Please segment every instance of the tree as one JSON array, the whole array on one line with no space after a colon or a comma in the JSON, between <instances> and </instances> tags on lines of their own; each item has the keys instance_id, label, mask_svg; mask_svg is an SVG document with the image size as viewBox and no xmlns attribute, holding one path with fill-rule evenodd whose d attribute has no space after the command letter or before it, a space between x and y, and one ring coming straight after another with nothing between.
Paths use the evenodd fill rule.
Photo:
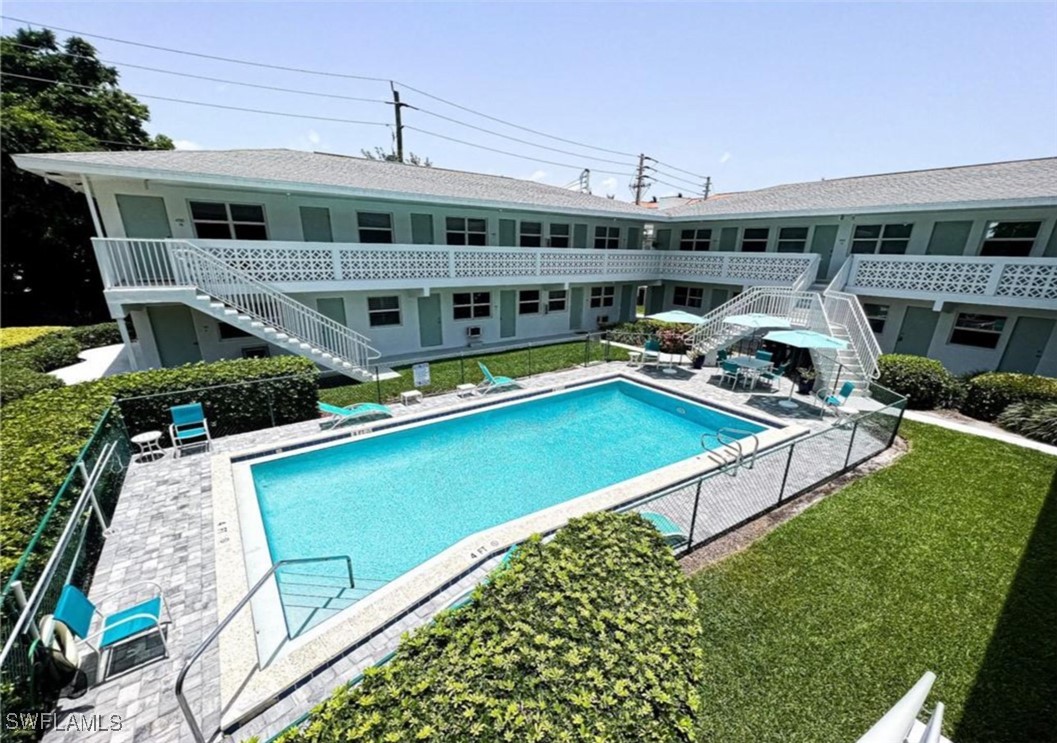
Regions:
<instances>
[{"instance_id":1,"label":"tree","mask_svg":"<svg viewBox=\"0 0 1057 743\"><path fill-rule=\"evenodd\" d=\"M71 37L60 47L52 31L22 29L0 39L0 66L4 74L0 106L0 184L2 191L0 272L3 324L77 324L107 319L101 284L89 241L94 232L84 195L16 168L11 155L21 153L145 149L173 149L172 141L164 135L150 136L143 127L150 115L146 106L118 87L118 70L99 63L94 47L79 37ZM57 84L9 76L20 75L65 83Z\"/></svg>"},{"instance_id":2,"label":"tree","mask_svg":"<svg viewBox=\"0 0 1057 743\"><path fill-rule=\"evenodd\" d=\"M373 150L361 149L361 153L366 159L393 162L398 162L398 158L395 151L388 151L377 145ZM422 167L432 167L432 161L427 157L424 158L410 151L405 159L405 164L409 164Z\"/></svg>"}]
</instances>

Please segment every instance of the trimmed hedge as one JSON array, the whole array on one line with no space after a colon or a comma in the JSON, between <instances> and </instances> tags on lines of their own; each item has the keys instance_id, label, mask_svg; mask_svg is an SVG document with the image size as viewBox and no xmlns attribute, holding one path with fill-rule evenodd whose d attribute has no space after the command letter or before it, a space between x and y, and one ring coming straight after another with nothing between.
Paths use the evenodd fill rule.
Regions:
<instances>
[{"instance_id":1,"label":"trimmed hedge","mask_svg":"<svg viewBox=\"0 0 1057 743\"><path fill-rule=\"evenodd\" d=\"M1037 401L1014 403L1008 407L998 416L996 421L999 426L1006 430L1046 444L1057 446L1057 402Z\"/></svg>"},{"instance_id":2,"label":"trimmed hedge","mask_svg":"<svg viewBox=\"0 0 1057 743\"><path fill-rule=\"evenodd\" d=\"M44 336L60 331L66 330L67 326L28 326L24 327L10 327L0 328L0 350L6 350L26 345Z\"/></svg>"},{"instance_id":3,"label":"trimmed hedge","mask_svg":"<svg viewBox=\"0 0 1057 743\"><path fill-rule=\"evenodd\" d=\"M53 326L0 328L0 346L3 350L0 368L0 404L11 402L44 389L50 389L62 386L61 380L45 375L49 371L78 363L80 351L88 349L122 342L116 322L70 328Z\"/></svg>"},{"instance_id":4,"label":"trimmed hedge","mask_svg":"<svg viewBox=\"0 0 1057 743\"><path fill-rule=\"evenodd\" d=\"M270 426L274 417L276 425L316 418L318 370L310 360L292 355L261 359L243 359L126 374L38 393L5 405L0 420L0 488L4 495L4 507L0 524L0 573L6 578L25 548L30 537L97 422L113 400L153 394L147 399L122 400L119 404L129 434L155 429L167 431L170 405L201 400L215 432L225 435ZM63 526L62 518L50 524L43 547L50 547ZM255 380L254 386L237 385L198 391L193 389Z\"/></svg>"},{"instance_id":5,"label":"trimmed hedge","mask_svg":"<svg viewBox=\"0 0 1057 743\"><path fill-rule=\"evenodd\" d=\"M671 553L655 529L637 515L598 513L573 520L547 544L535 536L520 548L512 561L476 590L471 605L441 613L434 622L405 637L394 659L382 668L369 670L358 687L342 687L312 712L305 726L282 735L283 743L297 742L430 740L435 741L505 740L516 741L694 741L703 665L695 598Z\"/></svg>"},{"instance_id":6,"label":"trimmed hedge","mask_svg":"<svg viewBox=\"0 0 1057 743\"><path fill-rule=\"evenodd\" d=\"M689 324L671 323L646 319L641 319L634 322L622 324L614 327L608 331L608 337L611 341L636 346L642 346L648 336L655 336L659 339L662 353L685 353L688 348L684 338L693 332L695 327Z\"/></svg>"},{"instance_id":7,"label":"trimmed hedge","mask_svg":"<svg viewBox=\"0 0 1057 743\"><path fill-rule=\"evenodd\" d=\"M1032 401L1057 402L1057 379L1028 374L994 372L980 375L970 380L966 396L961 408L962 413L981 420L992 421L1011 405L1015 403Z\"/></svg>"},{"instance_id":8,"label":"trimmed hedge","mask_svg":"<svg viewBox=\"0 0 1057 743\"><path fill-rule=\"evenodd\" d=\"M927 409L957 407L965 390L956 377L949 372L939 361L920 356L896 354L881 355L878 361L879 373L878 383L907 398L907 406L912 409Z\"/></svg>"}]
</instances>

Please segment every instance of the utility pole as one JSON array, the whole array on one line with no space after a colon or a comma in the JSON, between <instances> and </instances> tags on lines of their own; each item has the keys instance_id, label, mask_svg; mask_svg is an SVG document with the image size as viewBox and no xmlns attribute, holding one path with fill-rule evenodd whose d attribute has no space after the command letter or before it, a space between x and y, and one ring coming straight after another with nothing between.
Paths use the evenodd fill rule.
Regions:
<instances>
[{"instance_id":1,"label":"utility pole","mask_svg":"<svg viewBox=\"0 0 1057 743\"><path fill-rule=\"evenodd\" d=\"M399 92L391 81L391 87L393 99L390 105L394 106L396 149L397 162L404 163L403 137L402 109L410 105L401 102Z\"/></svg>"},{"instance_id":2,"label":"utility pole","mask_svg":"<svg viewBox=\"0 0 1057 743\"><path fill-rule=\"evenodd\" d=\"M706 177L704 188L704 199L707 200L710 194L711 188L711 177Z\"/></svg>"},{"instance_id":3,"label":"utility pole","mask_svg":"<svg viewBox=\"0 0 1057 743\"><path fill-rule=\"evenodd\" d=\"M645 173L645 164L646 156L640 153L639 157L635 180L634 184L635 202L636 205L640 205L644 185Z\"/></svg>"}]
</instances>

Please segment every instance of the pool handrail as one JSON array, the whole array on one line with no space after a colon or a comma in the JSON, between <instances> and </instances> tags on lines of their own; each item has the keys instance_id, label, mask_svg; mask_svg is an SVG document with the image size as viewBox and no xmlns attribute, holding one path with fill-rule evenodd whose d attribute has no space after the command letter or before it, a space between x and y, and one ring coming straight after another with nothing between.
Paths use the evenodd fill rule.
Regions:
<instances>
[{"instance_id":1,"label":"pool handrail","mask_svg":"<svg viewBox=\"0 0 1057 743\"><path fill-rule=\"evenodd\" d=\"M193 652L179 673L174 687L174 691L180 708L190 728L196 743L207 743L183 692L183 686L189 670L256 594L277 572L281 568L291 565L342 560L346 563L350 589L355 587L351 558L347 555L330 555L330 556L284 559L273 564L258 580Z\"/></svg>"}]
</instances>

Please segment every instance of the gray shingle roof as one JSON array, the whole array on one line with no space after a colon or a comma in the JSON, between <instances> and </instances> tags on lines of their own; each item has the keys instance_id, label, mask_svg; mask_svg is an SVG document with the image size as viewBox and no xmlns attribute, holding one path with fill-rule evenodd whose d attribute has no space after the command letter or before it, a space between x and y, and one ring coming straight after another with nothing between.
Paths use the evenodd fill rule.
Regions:
<instances>
[{"instance_id":1,"label":"gray shingle roof","mask_svg":"<svg viewBox=\"0 0 1057 743\"><path fill-rule=\"evenodd\" d=\"M266 150L93 152L65 153L26 156L55 162L55 171L78 173L77 165L103 167L134 177L145 177L136 171L148 170L172 175L174 180L184 180L196 176L278 182L309 186L377 192L379 197L391 195L458 200L518 205L530 208L609 213L615 215L650 216L650 210L627 203L525 180L432 167L426 168L338 155L281 149Z\"/></svg>"},{"instance_id":2,"label":"gray shingle roof","mask_svg":"<svg viewBox=\"0 0 1057 743\"><path fill-rule=\"evenodd\" d=\"M727 216L792 213L834 214L891 209L925 208L929 205L987 203L1040 199L1057 204L1057 157L856 177L783 185L751 191L725 194L672 208L664 212L672 219L692 217L713 218Z\"/></svg>"}]
</instances>

